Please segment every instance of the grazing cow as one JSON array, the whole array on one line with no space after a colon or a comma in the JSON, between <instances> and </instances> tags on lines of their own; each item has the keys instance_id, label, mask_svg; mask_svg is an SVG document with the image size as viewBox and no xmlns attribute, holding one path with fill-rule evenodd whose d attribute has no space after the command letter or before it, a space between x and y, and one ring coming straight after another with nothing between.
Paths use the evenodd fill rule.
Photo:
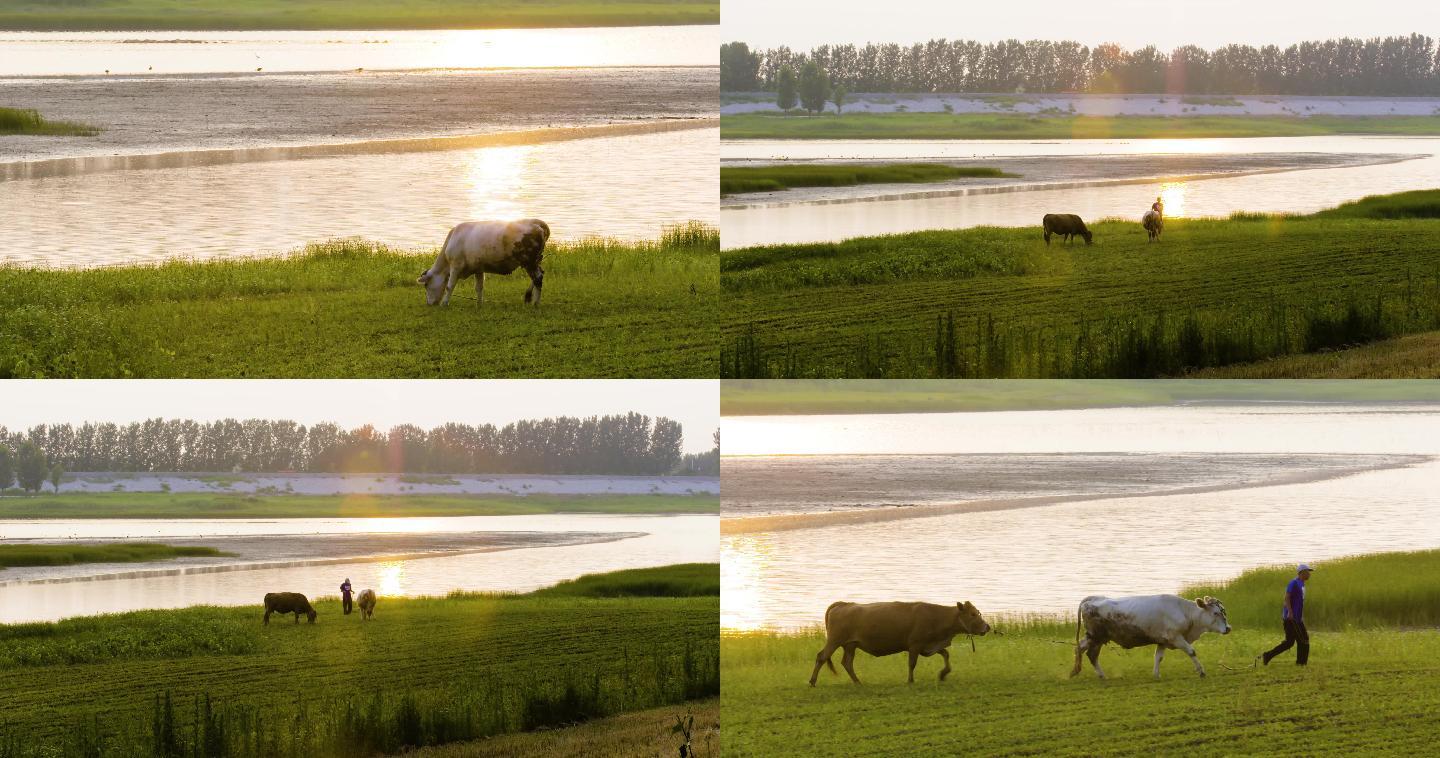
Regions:
<instances>
[{"instance_id":1,"label":"grazing cow","mask_svg":"<svg viewBox=\"0 0 1440 758\"><path fill-rule=\"evenodd\" d=\"M362 615L362 619L368 619L372 618L376 602L376 596L373 590L367 588L360 593L358 597L358 604Z\"/></svg>"},{"instance_id":2,"label":"grazing cow","mask_svg":"<svg viewBox=\"0 0 1440 758\"><path fill-rule=\"evenodd\" d=\"M1077 617L1076 648L1074 665L1070 676L1078 675L1081 669L1081 654L1087 655L1098 676L1103 679L1105 675L1097 662L1100 650L1106 642L1114 642L1126 649L1150 645L1156 645L1153 676L1158 679L1165 649L1181 649L1190 657L1199 676L1204 677L1205 672L1191 644L1207 632L1231 633L1225 609L1219 600L1208 596L1191 601L1176 595L1153 595L1112 599L1101 596L1086 597L1080 604ZM1080 634L1082 625L1086 632L1082 641Z\"/></svg>"},{"instance_id":3,"label":"grazing cow","mask_svg":"<svg viewBox=\"0 0 1440 758\"><path fill-rule=\"evenodd\" d=\"M1149 241L1157 241L1163 231L1163 216L1156 211L1151 210L1146 212L1142 218L1142 224L1149 236Z\"/></svg>"},{"instance_id":4,"label":"grazing cow","mask_svg":"<svg viewBox=\"0 0 1440 758\"><path fill-rule=\"evenodd\" d=\"M1092 234L1078 215L1072 214L1046 214L1042 220L1045 241L1048 246L1052 234L1062 236L1066 242L1070 242L1074 235L1080 235L1088 245L1092 244Z\"/></svg>"},{"instance_id":5,"label":"grazing cow","mask_svg":"<svg viewBox=\"0 0 1440 758\"><path fill-rule=\"evenodd\" d=\"M264 617L264 624L268 625L271 614L276 613L283 615L291 613L295 614L295 623L298 624L300 615L303 613L307 615L309 623L315 623L317 614L304 594L297 593L284 592L280 593L267 593L264 597L265 612Z\"/></svg>"},{"instance_id":6,"label":"grazing cow","mask_svg":"<svg viewBox=\"0 0 1440 758\"><path fill-rule=\"evenodd\" d=\"M492 221L466 222L456 225L449 233L433 265L416 280L425 287L427 305L447 305L457 283L464 278L474 274L477 304L482 300L486 273L506 275L522 267L531 278L532 283L525 293L524 302L539 305L544 273L540 265L551 228L540 219L523 219L516 221Z\"/></svg>"},{"instance_id":7,"label":"grazing cow","mask_svg":"<svg viewBox=\"0 0 1440 758\"><path fill-rule=\"evenodd\" d=\"M818 655L809 683L814 687L822 665L828 665L833 674L837 672L831 659L836 648L845 648L842 663L853 682L860 683L853 668L854 652L859 649L878 657L907 651L909 656L909 682L914 683L914 671L918 657L940 654L946 663L938 678L943 681L951 670L948 649L957 633L985 635L991 628L974 605L968 601L951 606L920 602L886 602L863 604L836 601L826 609L825 618L827 641Z\"/></svg>"}]
</instances>

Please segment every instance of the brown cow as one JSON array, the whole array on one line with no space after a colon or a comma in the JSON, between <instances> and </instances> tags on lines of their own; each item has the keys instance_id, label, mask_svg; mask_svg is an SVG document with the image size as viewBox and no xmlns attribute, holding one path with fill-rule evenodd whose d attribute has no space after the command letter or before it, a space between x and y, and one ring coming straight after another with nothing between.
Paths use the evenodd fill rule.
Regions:
<instances>
[{"instance_id":1,"label":"brown cow","mask_svg":"<svg viewBox=\"0 0 1440 758\"><path fill-rule=\"evenodd\" d=\"M909 657L909 682L914 683L914 670L918 657L940 654L946 663L938 678L943 681L951 670L948 649L957 633L985 635L991 628L974 605L968 601L951 606L920 602L886 602L863 604L836 601L825 612L827 642L818 655L809 683L814 687L821 665L828 665L832 672L837 672L831 659L836 648L845 648L842 663L853 682L860 683L853 668L854 650L859 649L877 657L908 651Z\"/></svg>"},{"instance_id":2,"label":"brown cow","mask_svg":"<svg viewBox=\"0 0 1440 758\"><path fill-rule=\"evenodd\" d=\"M373 590L367 588L360 593L358 597L358 604L362 614L362 619L368 619L372 618L376 602L376 596Z\"/></svg>"},{"instance_id":3,"label":"brown cow","mask_svg":"<svg viewBox=\"0 0 1440 758\"><path fill-rule=\"evenodd\" d=\"M264 624L268 625L271 614L276 613L283 615L291 613L295 614L295 621L297 625L301 612L307 615L309 623L314 624L318 615L309 602L306 596L300 593L281 592L283 593L267 593L264 597L265 612L264 617Z\"/></svg>"},{"instance_id":4,"label":"brown cow","mask_svg":"<svg viewBox=\"0 0 1440 758\"><path fill-rule=\"evenodd\" d=\"M1042 219L1042 225L1044 232L1044 240L1048 246L1052 234L1062 236L1067 243L1075 235L1080 235L1088 245L1092 244L1092 234L1078 215L1072 214L1045 214Z\"/></svg>"}]
</instances>

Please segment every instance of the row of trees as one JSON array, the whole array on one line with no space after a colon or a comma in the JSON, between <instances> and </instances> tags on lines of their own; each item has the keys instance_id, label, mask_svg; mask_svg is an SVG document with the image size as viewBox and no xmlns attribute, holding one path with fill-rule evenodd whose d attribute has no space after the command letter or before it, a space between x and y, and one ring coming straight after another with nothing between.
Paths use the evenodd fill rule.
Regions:
<instances>
[{"instance_id":1,"label":"row of trees","mask_svg":"<svg viewBox=\"0 0 1440 758\"><path fill-rule=\"evenodd\" d=\"M1045 93L1153 93L1255 95L1340 95L1407 96L1440 95L1440 51L1431 37L1416 35L1365 39L1348 38L1303 42L1286 47L1231 44L1211 51L1190 44L1165 53L1152 45L1133 51L1108 43L1091 48L1074 41L1010 40L992 43L939 39L913 44L824 45L802 53L784 47L752 52L744 42L731 42L721 47L721 87L723 91L778 91L784 82L813 62L831 83L853 92L886 93L1040 92Z\"/></svg>"},{"instance_id":2,"label":"row of trees","mask_svg":"<svg viewBox=\"0 0 1440 758\"><path fill-rule=\"evenodd\" d=\"M59 463L51 463L43 451L32 442L26 441L21 443L14 449L5 444L0 444L0 490L8 489L18 483L23 490L38 492L48 479L57 491L65 470Z\"/></svg>"},{"instance_id":3,"label":"row of trees","mask_svg":"<svg viewBox=\"0 0 1440 758\"><path fill-rule=\"evenodd\" d=\"M49 461L71 471L104 472L182 472L473 473L656 475L676 473L718 474L718 434L715 472L708 471L705 456L683 456L681 424L671 419L630 413L622 415L553 418L520 421L503 426L452 423L427 430L407 423L383 431L369 425L347 430L331 422L306 426L289 420L229 419L211 422L158 418L123 425L100 423L38 425L22 433L0 428L0 447L22 457L33 446Z\"/></svg>"}]
</instances>

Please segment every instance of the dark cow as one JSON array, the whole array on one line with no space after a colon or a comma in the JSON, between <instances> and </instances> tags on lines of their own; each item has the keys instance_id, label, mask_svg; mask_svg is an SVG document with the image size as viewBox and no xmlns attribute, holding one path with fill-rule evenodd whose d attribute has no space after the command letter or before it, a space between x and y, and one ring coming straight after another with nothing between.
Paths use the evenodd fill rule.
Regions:
<instances>
[{"instance_id":1,"label":"dark cow","mask_svg":"<svg viewBox=\"0 0 1440 758\"><path fill-rule=\"evenodd\" d=\"M1231 633L1224 606L1217 599L1207 596L1191 601L1177 595L1152 595L1118 598L1096 596L1086 597L1080 604L1077 615L1076 648L1072 677L1081 673L1081 654L1087 655L1099 678L1106 678L1098 663L1100 648L1109 641L1127 649L1151 645L1156 645L1153 675L1157 680L1165 649L1181 649L1190 657L1199 676L1204 677L1205 671L1198 659L1192 644L1206 632ZM1080 635L1082 627L1085 633L1082 640Z\"/></svg>"},{"instance_id":2,"label":"dark cow","mask_svg":"<svg viewBox=\"0 0 1440 758\"><path fill-rule=\"evenodd\" d=\"M456 225L449 233L433 265L416 280L425 287L427 305L447 305L457 283L466 276L476 276L477 306L482 300L486 273L506 275L518 268L524 269L533 282L524 295L524 302L539 305L544 275L540 263L551 231L547 223L539 219L524 219L516 221L492 221L466 222Z\"/></svg>"},{"instance_id":3,"label":"dark cow","mask_svg":"<svg viewBox=\"0 0 1440 758\"><path fill-rule=\"evenodd\" d=\"M1046 214L1042 220L1045 241L1048 246L1052 234L1062 236L1066 242L1070 242L1074 235L1079 235L1084 239L1087 245L1093 244L1093 236L1079 216L1072 214Z\"/></svg>"},{"instance_id":4,"label":"dark cow","mask_svg":"<svg viewBox=\"0 0 1440 758\"><path fill-rule=\"evenodd\" d=\"M298 624L300 615L304 613L308 618L309 623L315 623L317 614L305 595L299 593L283 592L281 593L267 593L264 597L265 612L264 617L264 624L268 625L272 613L283 615L291 613L295 614L295 623Z\"/></svg>"},{"instance_id":5,"label":"dark cow","mask_svg":"<svg viewBox=\"0 0 1440 758\"><path fill-rule=\"evenodd\" d=\"M1157 241L1163 231L1163 216L1157 212L1152 210L1146 212L1142 218L1142 225L1147 232L1149 241Z\"/></svg>"},{"instance_id":6,"label":"dark cow","mask_svg":"<svg viewBox=\"0 0 1440 758\"><path fill-rule=\"evenodd\" d=\"M853 682L860 683L853 668L854 653L858 649L877 657L906 652L909 656L909 682L914 683L914 670L919 656L942 655L945 665L938 678L943 681L951 670L948 649L956 635L962 633L984 635L991 629L974 605L968 601L951 606L920 602L884 602L864 604L837 601L827 608L825 615L827 641L817 656L810 683L814 687L822 664L835 673L832 657L835 649L844 648L842 663Z\"/></svg>"}]
</instances>

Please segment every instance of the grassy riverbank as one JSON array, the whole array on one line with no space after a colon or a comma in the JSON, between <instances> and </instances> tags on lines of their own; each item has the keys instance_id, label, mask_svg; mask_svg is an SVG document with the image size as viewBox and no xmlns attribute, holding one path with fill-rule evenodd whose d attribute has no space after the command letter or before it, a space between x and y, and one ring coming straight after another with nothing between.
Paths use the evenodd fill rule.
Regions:
<instances>
[{"instance_id":1,"label":"grassy riverbank","mask_svg":"<svg viewBox=\"0 0 1440 758\"><path fill-rule=\"evenodd\" d=\"M89 563L132 563L157 561L181 557L214 557L228 555L214 548L194 546L176 546L154 543L124 543L100 545L15 544L0 545L0 569L11 567L56 566Z\"/></svg>"},{"instance_id":2,"label":"grassy riverbank","mask_svg":"<svg viewBox=\"0 0 1440 758\"><path fill-rule=\"evenodd\" d=\"M0 519L107 519L234 518L238 519L487 516L524 515L554 513L649 514L720 512L718 495L602 495L580 496L539 495L525 496L431 495L243 495L239 494L112 492L108 493L66 493L0 498Z\"/></svg>"},{"instance_id":3,"label":"grassy riverbank","mask_svg":"<svg viewBox=\"0 0 1440 758\"><path fill-rule=\"evenodd\" d=\"M536 28L719 24L718 0L418 0L398 3L375 0L351 0L342 3L319 0L247 0L244 4L214 0L189 0L180 4L158 0L87 0L81 3L58 3L35 0L0 0L0 30L146 30L340 30Z\"/></svg>"},{"instance_id":4,"label":"grassy riverbank","mask_svg":"<svg viewBox=\"0 0 1440 758\"><path fill-rule=\"evenodd\" d=\"M695 224L674 227L653 243L596 240L554 244L546 248L544 302L538 309L522 302L529 280L523 273L487 278L484 307L476 307L472 277L458 285L450 307L427 307L416 276L434 261L435 251L404 251L356 240L320 243L290 257L189 262L79 270L0 268L0 377L586 377L714 377L719 349L718 229Z\"/></svg>"},{"instance_id":5,"label":"grassy riverbank","mask_svg":"<svg viewBox=\"0 0 1440 758\"><path fill-rule=\"evenodd\" d=\"M1440 116L1394 116L1370 117L1319 116L1299 117L1261 116L1117 116L1113 117L1010 114L894 113L809 116L774 113L733 114L721 116L721 139L1135 139L1224 138L1342 135L1379 135L1424 136L1440 135Z\"/></svg>"},{"instance_id":6,"label":"grassy riverbank","mask_svg":"<svg viewBox=\"0 0 1440 758\"><path fill-rule=\"evenodd\" d=\"M892 164L827 164L720 167L721 195L785 190L797 187L831 187L889 183L927 183L967 177L994 178L1013 176L997 169L985 167L965 167L931 163L896 163Z\"/></svg>"},{"instance_id":7,"label":"grassy riverbank","mask_svg":"<svg viewBox=\"0 0 1440 758\"><path fill-rule=\"evenodd\" d=\"M80 136L95 136L100 130L93 126L72 122L47 120L37 110L6 107L0 107L0 135Z\"/></svg>"},{"instance_id":8,"label":"grassy riverbank","mask_svg":"<svg viewBox=\"0 0 1440 758\"><path fill-rule=\"evenodd\" d=\"M1237 215L1228 219L1171 219L1161 243L1151 245L1139 223L1116 221L1094 223L1095 245L1044 245L1037 228L982 228L920 232L819 244L767 246L725 252L720 259L725 314L723 377L980 377L1149 378L1343 348L1440 329L1440 250L1431 243L1440 229L1440 190L1386 197L1309 216Z\"/></svg>"},{"instance_id":9,"label":"grassy riverbank","mask_svg":"<svg viewBox=\"0 0 1440 758\"><path fill-rule=\"evenodd\" d=\"M1328 381L1280 382L1238 379L1222 382L1181 379L1163 382L1143 380L1036 380L1021 382L1002 380L895 380L863 383L835 380L797 380L781 382L744 380L726 381L721 390L721 415L779 415L958 412L1071 409L1154 406L1202 403L1243 403L1266 402L1325 403L1440 402L1440 383L1413 381Z\"/></svg>"},{"instance_id":10,"label":"grassy riverbank","mask_svg":"<svg viewBox=\"0 0 1440 758\"><path fill-rule=\"evenodd\" d=\"M201 607L79 618L56 623L0 626L0 756L147 755L304 756L371 755L570 725L601 718L716 697L718 693L718 596L593 598L551 594L410 599L380 597L373 621L342 615L336 598L317 600L317 624L277 622L262 626L260 606L232 608ZM256 599L273 588L255 587ZM649 570L662 579L668 568Z\"/></svg>"},{"instance_id":11,"label":"grassy riverbank","mask_svg":"<svg viewBox=\"0 0 1440 758\"><path fill-rule=\"evenodd\" d=\"M1321 563L1313 580L1307 610L1312 633L1311 665L1302 669L1283 657L1265 668L1251 668L1252 658L1284 637L1278 619L1279 597L1293 567L1248 572L1232 582L1182 591L1189 597L1204 591L1223 599L1236 632L1203 636L1195 647L1210 676L1197 678L1187 657L1174 651L1165 657L1161 681L1152 680L1153 647L1126 651L1107 645L1101 659L1110 680L1099 681L1087 666L1080 677L1068 678L1073 659L1074 619L1069 616L996 624L1006 634L979 638L973 655L961 637L952 648L954 671L946 682L937 682L938 659L921 659L914 685L906 685L904 655L876 659L860 653L855 663L863 688L823 671L817 688L806 685L823 634L741 634L722 639L723 708L727 725L726 755L822 755L840 750L858 756L954 750L983 755L1119 755L1217 752L1243 755L1360 753L1411 754L1425 751L1440 735L1440 726L1430 715L1440 704L1440 661L1438 551L1365 557Z\"/></svg>"}]
</instances>

